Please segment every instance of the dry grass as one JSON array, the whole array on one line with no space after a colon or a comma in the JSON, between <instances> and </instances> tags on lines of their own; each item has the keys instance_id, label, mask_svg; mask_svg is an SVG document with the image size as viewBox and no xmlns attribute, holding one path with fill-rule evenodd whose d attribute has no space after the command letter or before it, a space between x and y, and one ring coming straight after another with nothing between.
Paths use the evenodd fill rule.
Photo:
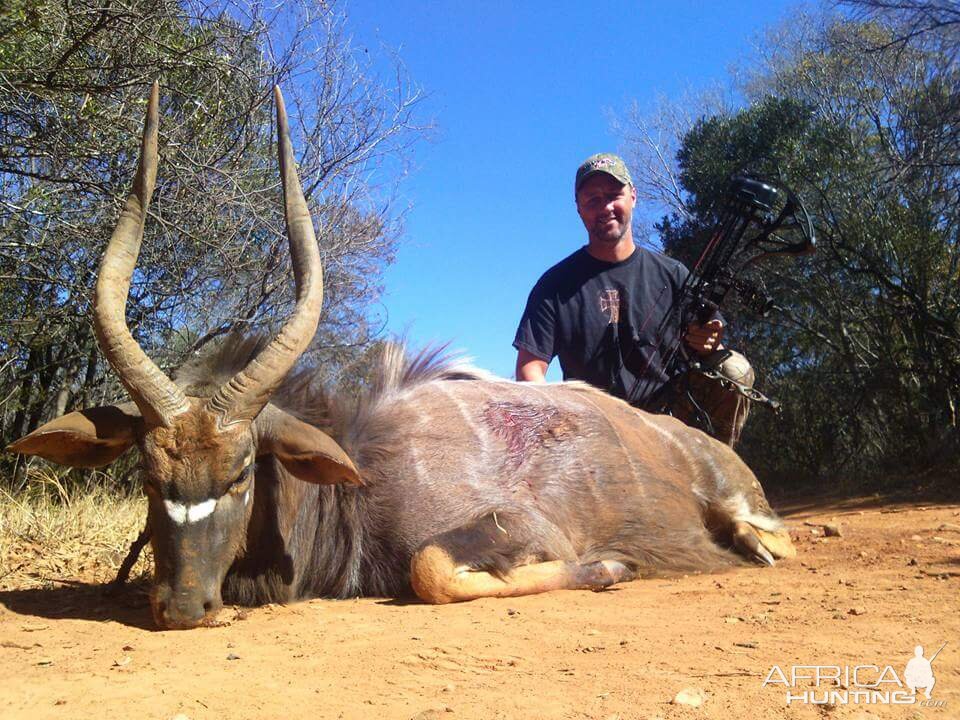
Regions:
<instances>
[{"instance_id":1,"label":"dry grass","mask_svg":"<svg viewBox=\"0 0 960 720\"><path fill-rule=\"evenodd\" d=\"M47 467L31 468L28 488L15 497L0 488L0 590L26 589L52 587L64 581L107 582L113 578L131 543L143 527L146 514L146 503L139 491L121 492L108 489L93 476L85 487L67 488L58 476ZM150 572L151 564L148 546L131 573L132 579Z\"/></svg>"}]
</instances>

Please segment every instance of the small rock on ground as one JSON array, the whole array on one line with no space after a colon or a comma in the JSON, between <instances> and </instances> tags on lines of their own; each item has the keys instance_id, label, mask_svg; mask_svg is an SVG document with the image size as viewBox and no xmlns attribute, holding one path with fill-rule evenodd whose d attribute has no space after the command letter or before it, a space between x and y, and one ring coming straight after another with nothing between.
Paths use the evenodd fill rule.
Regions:
<instances>
[{"instance_id":1,"label":"small rock on ground","mask_svg":"<svg viewBox=\"0 0 960 720\"><path fill-rule=\"evenodd\" d=\"M673 699L672 703L676 705L682 705L695 708L701 706L705 701L706 697L704 691L699 688L690 687L684 689L677 693Z\"/></svg>"}]
</instances>

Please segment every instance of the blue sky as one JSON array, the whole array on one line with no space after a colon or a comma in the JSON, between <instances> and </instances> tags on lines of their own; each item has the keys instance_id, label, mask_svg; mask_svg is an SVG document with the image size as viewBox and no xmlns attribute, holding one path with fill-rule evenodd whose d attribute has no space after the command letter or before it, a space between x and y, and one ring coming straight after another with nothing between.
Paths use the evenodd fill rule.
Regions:
<instances>
[{"instance_id":1,"label":"blue sky","mask_svg":"<svg viewBox=\"0 0 960 720\"><path fill-rule=\"evenodd\" d=\"M410 205L398 258L384 276L388 334L405 334L414 346L443 341L473 357L478 366L504 376L512 376L516 355L511 343L528 294L541 272L585 243L585 233L574 208L572 186L576 166L594 151L617 150L621 140L611 130L611 116L636 101L645 108L659 96L674 97L727 80L730 65L748 58L762 29L780 23L797 4L778 0L709 2L453 2L360 0L348 4L349 30L357 47L396 48L413 78L429 95L422 112L438 126L434 139L416 147L414 174L401 186L402 202ZM548 378L560 379L555 360Z\"/></svg>"}]
</instances>

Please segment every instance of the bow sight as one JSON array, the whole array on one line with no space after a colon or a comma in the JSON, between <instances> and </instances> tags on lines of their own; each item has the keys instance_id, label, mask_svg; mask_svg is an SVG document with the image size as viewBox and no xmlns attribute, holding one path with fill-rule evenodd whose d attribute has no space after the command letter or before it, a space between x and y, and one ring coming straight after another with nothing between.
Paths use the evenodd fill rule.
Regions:
<instances>
[{"instance_id":1,"label":"bow sight","mask_svg":"<svg viewBox=\"0 0 960 720\"><path fill-rule=\"evenodd\" d=\"M644 392L637 392L646 381L639 376L627 400L655 412L669 412L678 393L685 393L697 408L685 385L689 370L717 380L752 400L777 409L780 405L754 388L743 386L721 375L718 369L730 354L714 353L709 366L688 353L682 341L688 327L693 324L703 324L716 315L731 290L736 292L744 306L762 317L777 307L762 285L740 276L749 268L762 259L777 255L801 255L813 252L815 247L814 227L807 212L794 192L782 183L752 175L736 175L730 179L720 207L719 219L704 250L677 294L672 311L663 319L657 338L675 337L668 347L661 346L662 365L671 379L662 389L644 401ZM679 314L681 331L678 335L669 331L670 324L675 323ZM708 417L701 417L699 424L710 433L712 427Z\"/></svg>"},{"instance_id":2,"label":"bow sight","mask_svg":"<svg viewBox=\"0 0 960 720\"><path fill-rule=\"evenodd\" d=\"M763 258L778 254L800 255L813 252L815 245L814 228L806 211L794 193L784 185L753 176L735 176L730 180L719 222L701 256L681 289L681 300L687 312L683 325L687 327L694 316L703 323L717 311L731 289L736 290L745 306L758 315L765 316L774 306L773 301L758 284L737 277L748 267ZM799 230L800 238L790 242L775 233ZM758 232L744 239L751 228Z\"/></svg>"}]
</instances>

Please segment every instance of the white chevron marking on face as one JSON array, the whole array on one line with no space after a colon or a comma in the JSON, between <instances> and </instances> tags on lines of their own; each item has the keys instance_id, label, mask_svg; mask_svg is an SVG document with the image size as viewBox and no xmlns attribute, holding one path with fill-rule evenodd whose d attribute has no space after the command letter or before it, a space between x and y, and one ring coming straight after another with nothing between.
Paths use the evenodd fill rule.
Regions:
<instances>
[{"instance_id":1,"label":"white chevron marking on face","mask_svg":"<svg viewBox=\"0 0 960 720\"><path fill-rule=\"evenodd\" d=\"M172 521L177 524L187 524L196 522L205 518L212 514L216 506L216 500L212 498L193 505L164 500L164 505Z\"/></svg>"},{"instance_id":2,"label":"white chevron marking on face","mask_svg":"<svg viewBox=\"0 0 960 720\"><path fill-rule=\"evenodd\" d=\"M165 499L163 502L169 516L174 523L179 524L184 524L187 516L187 506L181 503L173 502Z\"/></svg>"}]
</instances>

